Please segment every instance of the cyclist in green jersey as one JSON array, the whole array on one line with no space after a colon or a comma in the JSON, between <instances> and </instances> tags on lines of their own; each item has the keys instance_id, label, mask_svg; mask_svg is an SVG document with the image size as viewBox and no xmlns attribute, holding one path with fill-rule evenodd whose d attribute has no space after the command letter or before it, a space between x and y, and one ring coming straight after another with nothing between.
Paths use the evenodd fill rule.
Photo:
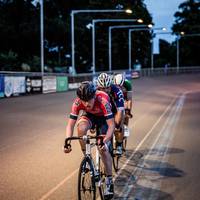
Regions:
<instances>
[{"instance_id":1,"label":"cyclist in green jersey","mask_svg":"<svg viewBox=\"0 0 200 200\"><path fill-rule=\"evenodd\" d=\"M132 112L131 114L132 106L132 86L131 82L127 79L126 80L124 74L118 74L114 76L114 83L120 87L124 95L125 105L124 104L125 108L125 111L126 115L130 118L132 118ZM127 123L126 125L128 125Z\"/></svg>"}]
</instances>

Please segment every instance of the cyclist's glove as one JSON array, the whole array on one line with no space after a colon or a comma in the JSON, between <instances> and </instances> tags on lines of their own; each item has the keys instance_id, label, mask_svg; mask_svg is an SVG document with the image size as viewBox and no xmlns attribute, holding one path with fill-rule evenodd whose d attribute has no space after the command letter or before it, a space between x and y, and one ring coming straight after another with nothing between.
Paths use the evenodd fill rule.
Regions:
<instances>
[{"instance_id":1,"label":"cyclist's glove","mask_svg":"<svg viewBox=\"0 0 200 200\"><path fill-rule=\"evenodd\" d=\"M71 141L67 140L67 137L65 140L64 147L65 149L70 150L71 150L71 143L70 145Z\"/></svg>"}]
</instances>

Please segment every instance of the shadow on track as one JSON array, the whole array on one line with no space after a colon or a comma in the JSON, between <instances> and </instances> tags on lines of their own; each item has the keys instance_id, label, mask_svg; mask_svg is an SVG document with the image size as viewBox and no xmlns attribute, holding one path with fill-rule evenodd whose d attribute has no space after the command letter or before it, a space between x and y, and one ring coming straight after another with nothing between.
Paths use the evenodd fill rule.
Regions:
<instances>
[{"instance_id":1,"label":"shadow on track","mask_svg":"<svg viewBox=\"0 0 200 200\"><path fill-rule=\"evenodd\" d=\"M184 150L175 148L167 148L163 147L163 148L151 150L147 149L135 152L132 157L116 179L115 182L115 195L114 199L121 199L142 200L149 199L150 196L152 200L166 199L173 200L173 197L171 195L159 190L161 182L172 177L176 177L180 178L186 175L185 172L173 165L161 159L166 155L171 154L184 153ZM121 159L122 164L124 164L128 158L129 159L133 152L132 150L127 150L125 155L123 159ZM159 155L159 160L144 159L148 155Z\"/></svg>"}]
</instances>

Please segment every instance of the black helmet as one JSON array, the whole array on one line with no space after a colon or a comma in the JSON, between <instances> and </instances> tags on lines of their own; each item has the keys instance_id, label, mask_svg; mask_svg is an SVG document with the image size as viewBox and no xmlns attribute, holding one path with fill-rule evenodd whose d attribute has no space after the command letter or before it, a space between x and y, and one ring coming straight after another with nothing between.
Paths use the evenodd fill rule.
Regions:
<instances>
[{"instance_id":1,"label":"black helmet","mask_svg":"<svg viewBox=\"0 0 200 200\"><path fill-rule=\"evenodd\" d=\"M80 99L84 101L88 101L92 99L94 97L96 90L96 89L93 83L88 81L85 81L84 83L83 81L77 90L77 95Z\"/></svg>"}]
</instances>

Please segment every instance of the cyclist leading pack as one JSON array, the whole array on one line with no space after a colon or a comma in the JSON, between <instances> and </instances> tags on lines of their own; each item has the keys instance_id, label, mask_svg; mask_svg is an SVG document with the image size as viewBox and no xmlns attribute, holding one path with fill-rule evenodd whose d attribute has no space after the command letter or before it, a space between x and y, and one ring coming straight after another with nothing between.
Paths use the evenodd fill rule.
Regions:
<instances>
[{"instance_id":1,"label":"cyclist leading pack","mask_svg":"<svg viewBox=\"0 0 200 200\"><path fill-rule=\"evenodd\" d=\"M91 82L85 81L87 82L83 82L77 90L77 97L72 104L72 108L66 129L66 137L64 147L64 153L68 153L72 150L70 144L66 143L67 139L73 136L74 129L77 119L78 119L77 126L77 132L78 136L82 136L87 134L87 131L95 127L95 126L99 127L101 131L100 134L106 134L103 141L104 145L100 147L100 152L105 169L106 177L106 188L104 196L108 199L112 198L114 194L114 187L112 179L112 159L111 155L109 151L109 147L111 144L111 138L112 138L115 126L114 121L113 114L111 108L110 99L108 95L104 92L96 90L95 86ZM85 150L85 145L83 141L80 141L81 148L84 153ZM83 112L79 119L78 116L81 110Z\"/></svg>"}]
</instances>

